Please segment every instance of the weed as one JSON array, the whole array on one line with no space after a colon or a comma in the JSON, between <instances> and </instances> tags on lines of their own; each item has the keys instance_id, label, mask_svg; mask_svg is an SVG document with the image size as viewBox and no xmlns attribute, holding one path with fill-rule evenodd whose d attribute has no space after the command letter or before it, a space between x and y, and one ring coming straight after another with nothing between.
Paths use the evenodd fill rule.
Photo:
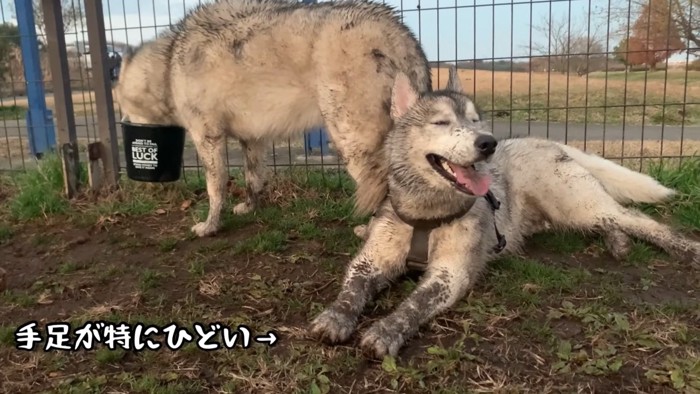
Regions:
<instances>
[{"instance_id":1,"label":"weed","mask_svg":"<svg viewBox=\"0 0 700 394\"><path fill-rule=\"evenodd\" d=\"M98 363L103 365L112 364L117 362L123 359L126 354L124 350L120 349L112 350L108 348L98 348L95 353L95 359Z\"/></svg>"},{"instance_id":2,"label":"weed","mask_svg":"<svg viewBox=\"0 0 700 394\"><path fill-rule=\"evenodd\" d=\"M142 272L140 279L139 286L142 291L147 291L154 288L158 287L160 283L160 279L163 277L163 274L157 271L151 269L147 269Z\"/></svg>"},{"instance_id":3,"label":"weed","mask_svg":"<svg viewBox=\"0 0 700 394\"><path fill-rule=\"evenodd\" d=\"M700 156L686 158L675 167L666 161L655 161L649 167L649 174L666 186L676 190L678 194L673 200L665 204L655 205L641 204L642 209L647 212L672 217L675 223L688 230L700 230Z\"/></svg>"},{"instance_id":4,"label":"weed","mask_svg":"<svg viewBox=\"0 0 700 394\"><path fill-rule=\"evenodd\" d=\"M12 228L8 225L0 223L0 245L8 241L12 238L13 234L13 232Z\"/></svg>"},{"instance_id":5,"label":"weed","mask_svg":"<svg viewBox=\"0 0 700 394\"><path fill-rule=\"evenodd\" d=\"M176 247L178 243L178 239L174 238L166 238L162 240L161 240L159 244L159 250L164 253L167 253L173 251Z\"/></svg>"},{"instance_id":6,"label":"weed","mask_svg":"<svg viewBox=\"0 0 700 394\"><path fill-rule=\"evenodd\" d=\"M58 273L61 274L65 275L76 271L80 269L80 266L74 262L69 261L67 262L63 262L60 266L59 264Z\"/></svg>"},{"instance_id":7,"label":"weed","mask_svg":"<svg viewBox=\"0 0 700 394\"><path fill-rule=\"evenodd\" d=\"M555 232L545 232L534 235L528 242L533 245L539 245L548 252L568 254L572 254L584 250L587 245L586 239L581 234L574 232L559 231Z\"/></svg>"},{"instance_id":8,"label":"weed","mask_svg":"<svg viewBox=\"0 0 700 394\"><path fill-rule=\"evenodd\" d=\"M14 334L17 327L13 326L6 326L2 325L4 326L0 326L0 345L9 347L14 345L15 341Z\"/></svg>"},{"instance_id":9,"label":"weed","mask_svg":"<svg viewBox=\"0 0 700 394\"><path fill-rule=\"evenodd\" d=\"M66 213L69 208L68 200L63 195L63 176L58 156L54 154L45 156L36 168L16 175L16 183L17 193L10 203L10 216L17 220L27 220L57 214Z\"/></svg>"},{"instance_id":10,"label":"weed","mask_svg":"<svg viewBox=\"0 0 700 394\"><path fill-rule=\"evenodd\" d=\"M271 230L271 231L259 233L248 239L242 241L237 244L234 249L236 254L240 254L253 253L257 254L264 253L270 253L280 251L285 247L286 242L286 238L285 234L277 230Z\"/></svg>"}]
</instances>

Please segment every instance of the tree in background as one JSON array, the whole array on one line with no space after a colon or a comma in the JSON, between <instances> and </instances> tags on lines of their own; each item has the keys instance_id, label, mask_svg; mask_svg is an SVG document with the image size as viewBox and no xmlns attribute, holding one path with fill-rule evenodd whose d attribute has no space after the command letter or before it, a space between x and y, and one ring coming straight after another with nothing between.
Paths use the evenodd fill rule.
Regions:
<instances>
[{"instance_id":1,"label":"tree in background","mask_svg":"<svg viewBox=\"0 0 700 394\"><path fill-rule=\"evenodd\" d=\"M70 0L61 0L62 15L64 28L64 33L70 31L78 26L84 19L84 12L80 7L82 1ZM37 38L42 46L46 42L45 22L41 0L32 0L34 17L38 36ZM14 15L16 18L16 11Z\"/></svg>"},{"instance_id":2,"label":"tree in background","mask_svg":"<svg viewBox=\"0 0 700 394\"><path fill-rule=\"evenodd\" d=\"M700 0L671 0L671 15L683 38L687 40L696 51L700 52Z\"/></svg>"},{"instance_id":3,"label":"tree in background","mask_svg":"<svg viewBox=\"0 0 700 394\"><path fill-rule=\"evenodd\" d=\"M639 16L633 24L629 41L627 45L626 63L631 65L640 64L645 64L654 72L657 64L666 60L672 55L686 49L677 25L673 21L671 10L671 3L667 0L648 0L647 4L643 6Z\"/></svg>"},{"instance_id":4,"label":"tree in background","mask_svg":"<svg viewBox=\"0 0 700 394\"><path fill-rule=\"evenodd\" d=\"M653 18L668 21L670 15L670 20L677 30L682 41L687 42L688 52L695 51L700 54L700 0L668 0L658 1L660 5L650 6L651 0L610 0L611 20L617 21L617 28L615 29L618 35L627 37L628 33L633 27L628 25L634 21L636 17L640 16L644 11L652 13Z\"/></svg>"},{"instance_id":5,"label":"tree in background","mask_svg":"<svg viewBox=\"0 0 700 394\"><path fill-rule=\"evenodd\" d=\"M614 55L614 59L618 60L626 66L626 71L629 71L631 65L628 58L629 56L628 43L628 39L625 37L619 42L617 46L614 47L613 51Z\"/></svg>"},{"instance_id":6,"label":"tree in background","mask_svg":"<svg viewBox=\"0 0 700 394\"><path fill-rule=\"evenodd\" d=\"M20 44L20 35L18 27L15 24L3 23L0 26L0 81L4 82L7 77L7 73L10 69L10 64L16 51Z\"/></svg>"},{"instance_id":7,"label":"tree in background","mask_svg":"<svg viewBox=\"0 0 700 394\"><path fill-rule=\"evenodd\" d=\"M598 34L599 26L589 26L585 22L570 21L570 17L563 15L559 17L545 18L531 28L543 36L533 43L531 49L534 55L545 57L548 70L564 73L574 72L580 75L602 68L605 60L603 41Z\"/></svg>"}]
</instances>

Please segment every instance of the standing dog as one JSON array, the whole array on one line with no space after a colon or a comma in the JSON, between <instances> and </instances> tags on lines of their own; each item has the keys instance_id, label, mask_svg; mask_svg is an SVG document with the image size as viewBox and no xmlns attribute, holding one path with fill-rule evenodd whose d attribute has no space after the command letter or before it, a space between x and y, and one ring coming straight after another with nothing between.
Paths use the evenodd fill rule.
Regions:
<instances>
[{"instance_id":1,"label":"standing dog","mask_svg":"<svg viewBox=\"0 0 700 394\"><path fill-rule=\"evenodd\" d=\"M234 207L234 213L241 214L254 210L266 182L264 161L268 143L324 124L357 186L355 204L357 213L366 214L376 209L387 194L387 169L382 144L393 123L389 113L391 89L395 76L400 72L409 76L415 89L422 93L432 89L430 67L419 43L390 7L358 0L308 5L282 0L224 0L198 7L169 31L124 59L119 83L115 89L115 98L129 122L180 125L189 131L206 171L209 211L206 221L195 225L192 229L199 237L213 234L220 228L220 214L223 206L228 177L226 165L226 140L229 135L239 140L243 151L247 194L245 200Z\"/></svg>"},{"instance_id":2,"label":"standing dog","mask_svg":"<svg viewBox=\"0 0 700 394\"><path fill-rule=\"evenodd\" d=\"M418 331L419 326L450 307L467 292L483 271L487 262L497 257L501 230L506 241L504 252L519 252L526 237L547 227L600 232L613 256L623 258L630 249L630 235L661 247L673 256L698 266L700 262L700 243L684 238L669 227L620 204L631 202L661 202L675 193L647 176L627 169L604 159L555 142L531 138L510 139L497 142L476 114L473 103L463 94L455 75L451 73L447 90L418 95L405 76L398 75L393 92L392 113L396 125L387 139L389 166L389 195L367 227L366 242L350 264L341 290L334 303L312 321L309 329L312 335L328 343L338 343L347 340L356 328L357 320L366 303L406 270L406 261L416 256L427 264L426 272L414 292L392 313L369 328L361 338L361 347L370 356L396 355L406 340ZM424 245L427 255L420 253L415 236L427 228L429 236ZM500 209L493 210L489 201L492 195L501 201Z\"/></svg>"}]
</instances>

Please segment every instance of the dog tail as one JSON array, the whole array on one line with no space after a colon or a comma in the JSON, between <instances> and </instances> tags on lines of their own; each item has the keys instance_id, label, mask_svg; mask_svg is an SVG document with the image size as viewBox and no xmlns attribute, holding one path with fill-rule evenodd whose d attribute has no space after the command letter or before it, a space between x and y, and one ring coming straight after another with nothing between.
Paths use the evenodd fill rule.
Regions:
<instances>
[{"instance_id":1,"label":"dog tail","mask_svg":"<svg viewBox=\"0 0 700 394\"><path fill-rule=\"evenodd\" d=\"M674 196L677 192L662 185L650 176L629 169L597 155L586 153L573 147L561 144L562 148L567 155L590 172L598 179L609 194L619 203L658 203L666 200Z\"/></svg>"}]
</instances>

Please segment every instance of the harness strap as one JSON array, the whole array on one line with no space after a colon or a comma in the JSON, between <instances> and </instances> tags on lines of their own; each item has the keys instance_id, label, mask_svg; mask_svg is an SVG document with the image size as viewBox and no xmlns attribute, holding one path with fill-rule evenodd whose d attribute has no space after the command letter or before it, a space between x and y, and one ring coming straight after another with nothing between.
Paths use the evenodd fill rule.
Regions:
<instances>
[{"instance_id":1,"label":"harness strap","mask_svg":"<svg viewBox=\"0 0 700 394\"><path fill-rule=\"evenodd\" d=\"M497 226L495 214L495 211L500 208L500 203L493 194L490 189L485 196L485 197L491 208L494 218L494 228L497 238L498 243L493 248L494 253L500 253L504 249L506 245L506 240L505 236L500 233Z\"/></svg>"},{"instance_id":2,"label":"harness strap","mask_svg":"<svg viewBox=\"0 0 700 394\"><path fill-rule=\"evenodd\" d=\"M410 219L405 217L396 210L394 210L395 214L404 222L414 227L414 231L419 231L423 233L425 240L431 231L440 226L446 224L463 216L471 209L471 204L470 206L454 214L442 218L430 219ZM507 243L504 235L500 233L497 226L495 214L496 210L500 209L500 202L490 189L484 197L488 203L494 217L494 228L497 239L497 244L493 247L493 251L498 254L503 251Z\"/></svg>"}]
</instances>

